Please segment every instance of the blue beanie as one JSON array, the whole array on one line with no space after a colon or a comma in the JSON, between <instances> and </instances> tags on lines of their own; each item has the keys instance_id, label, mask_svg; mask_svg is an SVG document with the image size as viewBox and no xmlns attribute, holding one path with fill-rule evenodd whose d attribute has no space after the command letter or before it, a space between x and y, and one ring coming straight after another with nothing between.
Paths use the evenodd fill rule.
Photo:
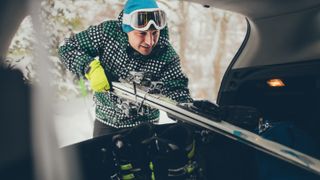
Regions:
<instances>
[{"instance_id":1,"label":"blue beanie","mask_svg":"<svg viewBox=\"0 0 320 180\"><path fill-rule=\"evenodd\" d=\"M128 0L124 7L124 9L123 13L125 14L129 14L134 11L136 10L143 9L154 8L158 8L158 6L155 0ZM127 33L133 30L134 30L130 25L122 24L122 27L123 31Z\"/></svg>"}]
</instances>

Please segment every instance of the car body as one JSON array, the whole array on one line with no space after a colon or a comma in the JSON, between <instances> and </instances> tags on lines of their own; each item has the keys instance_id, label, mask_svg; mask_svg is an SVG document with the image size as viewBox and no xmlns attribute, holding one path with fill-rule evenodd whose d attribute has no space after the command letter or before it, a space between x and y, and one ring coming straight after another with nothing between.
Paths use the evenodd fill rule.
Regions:
<instances>
[{"instance_id":1,"label":"car body","mask_svg":"<svg viewBox=\"0 0 320 180\"><path fill-rule=\"evenodd\" d=\"M245 39L229 66L222 81L217 100L218 106L228 106L233 105L253 107L260 111L264 119L276 128L266 131L262 136L312 156L318 159L319 130L318 113L320 109L320 97L319 93L320 87L320 50L320 2L315 0L305 1L299 0L289 1L261 0L257 1L245 0L202 0L191 2L199 3L207 8L214 7L238 13L246 17L248 27ZM213 133L214 140L200 147L200 153L206 158L205 169L207 179L300 179L319 179L318 175L269 155L260 152L248 146L217 134ZM97 138L89 142L92 149L94 143L102 141ZM280 85L267 84L271 81L280 82ZM93 148L91 153L95 155L99 151ZM83 149L84 144L78 144L79 149ZM84 164L89 164L93 162L87 159ZM287 133L288 129L292 132L293 136ZM192 125L197 129L198 125ZM303 138L295 138L298 136Z\"/></svg>"},{"instance_id":2,"label":"car body","mask_svg":"<svg viewBox=\"0 0 320 180\"><path fill-rule=\"evenodd\" d=\"M318 129L319 125L320 95L319 96L320 84L320 50L320 36L319 1L275 1L271 0L251 1L217 1L204 1L203 3L242 14L247 18L248 27L246 37L242 45L233 59L225 74L219 91L217 103L221 106L230 105L239 105L255 107L262 113L263 117L277 128L281 129L280 134L271 130L268 135L260 134L267 138L293 148L310 155L319 158L319 143L320 135ZM316 179L319 177L311 177L305 174L293 173L300 170L287 169L288 165L284 165L282 169L277 172L280 163L267 158L262 160L265 164L263 167L269 171L269 178L263 177L266 179L280 178L283 174L285 179L293 179L300 176L309 179ZM283 82L283 84L274 86L267 83L274 80ZM292 136L297 136L304 137L299 140ZM313 145L304 144L310 140ZM293 135L286 134L285 131L290 131ZM280 126L287 127L282 129ZM286 140L290 137L291 141Z\"/></svg>"},{"instance_id":3,"label":"car body","mask_svg":"<svg viewBox=\"0 0 320 180\"><path fill-rule=\"evenodd\" d=\"M246 17L248 27L246 36L240 48L230 64L225 74L219 91L217 104L221 106L236 105L255 107L262 113L264 118L272 123L292 121L297 125L298 129L308 133L312 140L319 142L320 137L318 129L319 125L318 114L320 107L320 70L320 2L316 0L286 0L282 1L270 0L199 0L191 2L199 3L207 7L214 7L242 14ZM264 154L244 144L214 133L210 132L210 141L202 144L198 151L206 158L205 169L207 179L296 179L316 179L320 176L299 167L294 166L289 163ZM110 149L112 136L103 136L65 147L61 150L77 157L76 164L81 170L76 172L69 169L69 174L73 173L82 179L107 179L114 168L111 163L113 158ZM285 86L269 86L267 82L273 79L281 80ZM160 125L159 130L169 125ZM192 125L196 130L200 129L197 125ZM21 20L21 16L13 25ZM15 167L20 167L17 163Z\"/></svg>"}]
</instances>

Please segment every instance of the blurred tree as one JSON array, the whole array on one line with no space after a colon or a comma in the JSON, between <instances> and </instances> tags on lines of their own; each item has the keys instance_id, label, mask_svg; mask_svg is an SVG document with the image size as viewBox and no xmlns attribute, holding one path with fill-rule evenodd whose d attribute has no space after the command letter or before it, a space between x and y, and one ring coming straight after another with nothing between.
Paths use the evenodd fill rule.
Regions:
<instances>
[{"instance_id":1,"label":"blurred tree","mask_svg":"<svg viewBox=\"0 0 320 180\"><path fill-rule=\"evenodd\" d=\"M221 72L221 61L222 61L226 52L227 46L226 37L227 39L227 31L226 33L228 23L230 16L230 15L226 13L222 13L222 17L217 20L216 15L217 14L212 13L212 21L217 22L216 24L217 26L217 32L219 33L219 37L217 40L217 42L219 46L219 51L216 51L216 55L214 57L213 64L214 72L213 76L214 82L214 92L218 92L221 80L222 73Z\"/></svg>"},{"instance_id":2,"label":"blurred tree","mask_svg":"<svg viewBox=\"0 0 320 180\"><path fill-rule=\"evenodd\" d=\"M236 51L240 46L245 34L245 22L243 17L239 15L226 12L212 8L205 8L200 5L195 3L176 1L158 0L160 7L164 8L167 13L171 40L181 59L183 69L189 78L192 96L196 98L205 98L211 100L215 100L222 76L226 68ZM49 71L54 74L54 82L51 84L58 89L57 95L61 98L67 98L71 94L81 95L77 78L65 69L58 57L57 49L65 38L88 27L109 19L116 19L121 11L126 0L103 0L81 1L72 0L68 1L60 0L44 0L42 3L42 13L43 25L49 38L50 47L47 47L51 55L49 58L53 68ZM32 51L33 35L31 19L27 17L21 26L11 44L9 52L9 59L13 59L10 63L19 67L24 70L26 78L30 80L36 79L36 75L33 70L34 65L32 61Z\"/></svg>"}]
</instances>

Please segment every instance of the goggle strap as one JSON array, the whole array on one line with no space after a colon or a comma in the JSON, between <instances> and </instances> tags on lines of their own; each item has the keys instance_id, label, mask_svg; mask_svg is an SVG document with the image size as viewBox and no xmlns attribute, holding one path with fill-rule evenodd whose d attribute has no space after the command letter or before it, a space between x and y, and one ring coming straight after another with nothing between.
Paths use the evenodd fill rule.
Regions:
<instances>
[{"instance_id":1,"label":"goggle strap","mask_svg":"<svg viewBox=\"0 0 320 180\"><path fill-rule=\"evenodd\" d=\"M161 10L163 9L157 8L149 8L147 9L139 9L134 11L127 15L135 14L133 13L140 12L151 12Z\"/></svg>"},{"instance_id":2,"label":"goggle strap","mask_svg":"<svg viewBox=\"0 0 320 180\"><path fill-rule=\"evenodd\" d=\"M130 25L131 15L129 14L123 14L123 16L122 23L128 25Z\"/></svg>"}]
</instances>

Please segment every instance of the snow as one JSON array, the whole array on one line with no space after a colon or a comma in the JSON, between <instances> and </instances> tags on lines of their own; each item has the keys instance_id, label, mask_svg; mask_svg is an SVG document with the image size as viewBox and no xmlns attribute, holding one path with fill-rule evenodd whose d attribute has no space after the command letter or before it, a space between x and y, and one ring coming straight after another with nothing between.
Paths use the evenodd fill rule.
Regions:
<instances>
[{"instance_id":1,"label":"snow","mask_svg":"<svg viewBox=\"0 0 320 180\"><path fill-rule=\"evenodd\" d=\"M68 101L62 100L57 101L54 106L55 107L54 118L55 122L55 126L58 142L60 146L64 146L86 140L92 138L93 127L94 117L94 106L89 106L90 102L89 98L82 97L80 98L73 98L66 100Z\"/></svg>"},{"instance_id":2,"label":"snow","mask_svg":"<svg viewBox=\"0 0 320 180\"><path fill-rule=\"evenodd\" d=\"M54 105L55 110L54 115L55 127L58 143L60 147L80 142L92 138L93 130L93 125L95 117L94 110L94 103L92 100L92 96L88 95L90 96L84 97L74 97L67 100L58 100ZM156 124L161 124L174 123L174 121L169 118L164 111L160 111L160 121Z\"/></svg>"}]
</instances>

